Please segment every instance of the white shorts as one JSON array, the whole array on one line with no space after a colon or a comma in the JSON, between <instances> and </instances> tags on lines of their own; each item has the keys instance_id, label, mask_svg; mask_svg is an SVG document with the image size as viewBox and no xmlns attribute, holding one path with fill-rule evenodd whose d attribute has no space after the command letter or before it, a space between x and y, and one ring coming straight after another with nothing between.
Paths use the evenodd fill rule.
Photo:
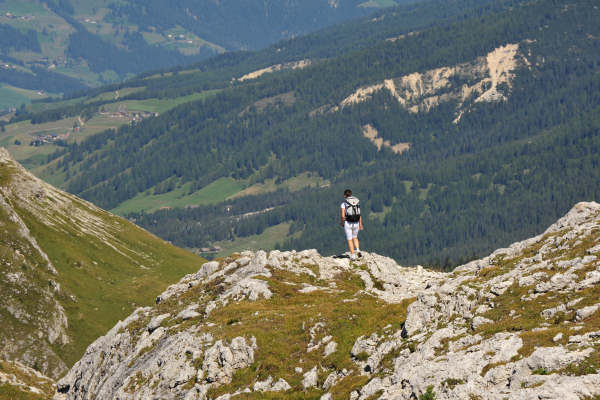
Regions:
<instances>
[{"instance_id":1,"label":"white shorts","mask_svg":"<svg viewBox=\"0 0 600 400\"><path fill-rule=\"evenodd\" d=\"M344 225L344 229L346 236L347 240L351 240L358 237L359 228L359 224L358 222L352 223L345 221Z\"/></svg>"}]
</instances>

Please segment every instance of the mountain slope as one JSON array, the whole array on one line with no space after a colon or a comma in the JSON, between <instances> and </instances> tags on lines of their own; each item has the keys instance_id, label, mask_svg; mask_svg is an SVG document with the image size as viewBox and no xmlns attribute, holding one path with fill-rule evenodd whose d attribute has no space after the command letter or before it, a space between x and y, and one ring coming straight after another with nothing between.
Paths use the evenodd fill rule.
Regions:
<instances>
[{"instance_id":1,"label":"mountain slope","mask_svg":"<svg viewBox=\"0 0 600 400\"><path fill-rule=\"evenodd\" d=\"M149 69L163 68L197 61L226 51L261 48L280 40L308 33L337 22L366 15L379 8L395 5L394 1L380 1L364 2L357 0L326 1L308 0L301 3L290 1L185 1L175 3L163 1L104 1L90 0L71 2L67 0L28 0L24 1L4 0L0 4L0 83L11 85L3 88L6 92L25 93L17 88L54 93L70 93L85 87L118 81ZM1 103L0 108L19 105Z\"/></svg>"},{"instance_id":2,"label":"mountain slope","mask_svg":"<svg viewBox=\"0 0 600 400\"><path fill-rule=\"evenodd\" d=\"M498 250L487 257L462 266L449 274L399 266L391 259L366 252L358 262L321 256L314 250L283 252L246 252L205 264L196 274L190 274L158 296L155 306L140 308L91 345L84 356L58 384L55 399L123 398L250 399L280 398L331 399L404 399L427 398L446 399L505 399L542 398L587 399L600 395L600 284L600 203L577 203L570 212L538 236Z\"/></svg>"},{"instance_id":3,"label":"mountain slope","mask_svg":"<svg viewBox=\"0 0 600 400\"><path fill-rule=\"evenodd\" d=\"M308 35L281 42L260 51L228 53L188 67L178 67L146 73L121 83L88 90L63 100L38 101L0 119L0 144L6 147L26 168L34 168L46 163L45 156L60 148L65 143L78 143L92 135L110 128L115 128L139 121L156 113L162 114L180 104L192 102L210 97L232 85L240 86L254 85L257 80L241 79L250 76L258 76L258 71L262 71L264 76L270 75L266 71L283 71L351 53L388 39L397 37L428 28L433 24L470 18L477 15L484 15L504 9L512 3L507 0L461 0L450 3L439 0L427 0L414 5L394 7L388 11L380 11L374 18L366 18L342 24ZM42 177L63 188L65 177L44 173L43 168L39 168ZM56 81L48 78L49 83Z\"/></svg>"},{"instance_id":4,"label":"mountain slope","mask_svg":"<svg viewBox=\"0 0 600 400\"><path fill-rule=\"evenodd\" d=\"M518 3L494 3L487 12L477 9L464 16L423 27L402 37L394 36L326 60L312 60L309 66L266 73L257 78L239 81L248 71L227 77L229 84L212 97L185 104L131 126L104 132L57 152L43 173L46 178L64 182L65 188L107 208L129 212L143 226L180 245L199 249L222 245L223 241L264 233L266 228L287 229L288 235L278 242L281 249L317 247L324 254L343 251L333 205L344 188L351 185L363 202L368 228L363 235L365 247L409 263L433 263L449 268L519 237L527 237L559 217L576 201L600 197L598 168L600 84L597 72L598 9L593 1L583 1L572 7L564 1L544 0ZM160 81L165 95L186 93L184 86L167 89L167 82L186 83L181 71L174 80ZM281 194L303 179L302 192ZM350 102L360 91L370 94ZM371 22L370 29L377 31L379 22Z\"/></svg>"},{"instance_id":5,"label":"mountain slope","mask_svg":"<svg viewBox=\"0 0 600 400\"><path fill-rule=\"evenodd\" d=\"M149 304L152 300L151 292L162 288L203 263L202 259L166 243L127 221L112 215L74 196L58 190L36 178L14 161L5 149L0 148L0 228L1 270L0 283L3 298L0 313L3 328L0 334L2 345L0 356L4 359L17 360L53 378L57 378L77 359L88 344L139 304Z\"/></svg>"}]
</instances>

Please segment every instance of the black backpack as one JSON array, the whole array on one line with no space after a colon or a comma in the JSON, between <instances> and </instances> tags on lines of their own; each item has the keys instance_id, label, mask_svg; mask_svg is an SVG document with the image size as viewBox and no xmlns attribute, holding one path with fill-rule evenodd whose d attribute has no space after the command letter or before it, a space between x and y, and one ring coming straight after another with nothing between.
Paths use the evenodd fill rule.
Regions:
<instances>
[{"instance_id":1,"label":"black backpack","mask_svg":"<svg viewBox=\"0 0 600 400\"><path fill-rule=\"evenodd\" d=\"M359 199L353 196L351 196L345 199L346 208L345 206L345 220L349 222L354 223L359 222L361 214L360 209Z\"/></svg>"}]
</instances>

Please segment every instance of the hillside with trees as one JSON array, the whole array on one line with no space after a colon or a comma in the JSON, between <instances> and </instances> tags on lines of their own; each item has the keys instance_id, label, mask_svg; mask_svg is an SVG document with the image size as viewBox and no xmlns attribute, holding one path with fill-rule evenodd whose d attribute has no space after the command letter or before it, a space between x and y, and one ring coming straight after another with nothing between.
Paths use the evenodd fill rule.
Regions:
<instances>
[{"instance_id":1,"label":"hillside with trees","mask_svg":"<svg viewBox=\"0 0 600 400\"><path fill-rule=\"evenodd\" d=\"M104 208L120 210L141 225L180 246L197 249L262 234L275 227L288 227L272 246L284 249L313 247L324 253L343 252L344 241L337 222L342 189L350 186L362 200L366 228L360 246L393 257L402 263L425 263L447 268L537 232L579 201L598 199L600 193L599 150L600 106L600 47L599 10L593 1L501 1L459 2L444 7L435 1L381 12L378 18L332 28L320 33L286 42L260 52L229 54L212 59L187 70L179 67L141 76L109 90L134 89L127 99L170 99L213 89L212 96L184 103L154 117L111 129L58 149L38 167L45 177ZM103 107L100 92L89 92L83 101L39 112L24 112L20 118L56 119ZM253 79L241 79L246 73L280 65ZM349 31L364 41L340 40ZM310 60L299 69L289 63ZM389 145L379 145L368 132ZM145 205L153 199L161 206Z\"/></svg>"},{"instance_id":2,"label":"hillside with trees","mask_svg":"<svg viewBox=\"0 0 600 400\"><path fill-rule=\"evenodd\" d=\"M0 82L8 93L22 93L18 89L42 91L47 95L71 94L82 89L120 81L148 70L194 63L225 52L260 49L280 40L306 34L340 22L369 15L382 8L419 0L378 0L374 1L346 0L331 2L317 0L293 1L226 1L216 2L208 0L171 2L167 1L30 0L2 0L0 4ZM5 98L0 103L0 111L20 104ZM26 98L37 98L28 94Z\"/></svg>"}]
</instances>

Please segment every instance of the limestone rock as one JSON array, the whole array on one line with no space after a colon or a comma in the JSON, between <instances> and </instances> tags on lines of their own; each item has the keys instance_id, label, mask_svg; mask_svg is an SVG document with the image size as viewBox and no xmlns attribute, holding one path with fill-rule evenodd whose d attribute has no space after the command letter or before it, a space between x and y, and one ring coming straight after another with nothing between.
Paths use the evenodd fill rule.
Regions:
<instances>
[{"instance_id":1,"label":"limestone rock","mask_svg":"<svg viewBox=\"0 0 600 400\"><path fill-rule=\"evenodd\" d=\"M199 309L198 308L199 306L198 304L194 304L189 306L178 314L176 318L184 320L186 320L199 317L201 314L195 310Z\"/></svg>"},{"instance_id":2,"label":"limestone rock","mask_svg":"<svg viewBox=\"0 0 600 400\"><path fill-rule=\"evenodd\" d=\"M589 317L595 313L600 309L600 303L594 305L585 307L579 310L577 310L576 315L576 320L579 321L583 320Z\"/></svg>"},{"instance_id":3,"label":"limestone rock","mask_svg":"<svg viewBox=\"0 0 600 400\"><path fill-rule=\"evenodd\" d=\"M166 313L157 316L151 319L152 320L148 323L147 328L148 332L151 333L161 325L163 321L170 317L171 315L170 313Z\"/></svg>"},{"instance_id":4,"label":"limestone rock","mask_svg":"<svg viewBox=\"0 0 600 400\"><path fill-rule=\"evenodd\" d=\"M435 319L438 313L434 308L437 302L437 298L433 295L429 294L423 294L418 297L416 301L409 306L406 320L403 329L403 336L408 337L412 336L426 327L431 320Z\"/></svg>"},{"instance_id":5,"label":"limestone rock","mask_svg":"<svg viewBox=\"0 0 600 400\"><path fill-rule=\"evenodd\" d=\"M235 370L249 366L254 360L254 353L255 345L248 345L243 337L236 337L231 342L229 346L220 340L207 350L204 356L204 360L202 366L203 371L205 371L204 378L208 383L229 383Z\"/></svg>"},{"instance_id":6,"label":"limestone rock","mask_svg":"<svg viewBox=\"0 0 600 400\"><path fill-rule=\"evenodd\" d=\"M303 377L302 384L305 389L308 388L317 386L318 379L318 375L317 368L316 366L310 370L305 373L304 373Z\"/></svg>"},{"instance_id":7,"label":"limestone rock","mask_svg":"<svg viewBox=\"0 0 600 400\"><path fill-rule=\"evenodd\" d=\"M211 275L217 271L219 267L219 263L215 261L211 261L204 264L202 266L199 271L195 274L196 279L202 279L207 277Z\"/></svg>"},{"instance_id":8,"label":"limestone rock","mask_svg":"<svg viewBox=\"0 0 600 400\"><path fill-rule=\"evenodd\" d=\"M325 347L324 351L323 356L326 357L334 353L337 349L337 343L334 341L329 341Z\"/></svg>"},{"instance_id":9,"label":"limestone rock","mask_svg":"<svg viewBox=\"0 0 600 400\"><path fill-rule=\"evenodd\" d=\"M490 292L495 295L498 296L502 295L513 283L512 279L496 283L491 287Z\"/></svg>"},{"instance_id":10,"label":"limestone rock","mask_svg":"<svg viewBox=\"0 0 600 400\"><path fill-rule=\"evenodd\" d=\"M589 356L594 351L591 347L582 351L576 351L572 352L562 347L558 346L556 347L544 347L536 349L526 361L527 365L531 370L542 369L549 371L557 370L565 367L568 365L580 362Z\"/></svg>"},{"instance_id":11,"label":"limestone rock","mask_svg":"<svg viewBox=\"0 0 600 400\"><path fill-rule=\"evenodd\" d=\"M271 391L278 392L291 390L292 388L288 383L288 382L281 378L276 382L275 382L271 388Z\"/></svg>"},{"instance_id":12,"label":"limestone rock","mask_svg":"<svg viewBox=\"0 0 600 400\"><path fill-rule=\"evenodd\" d=\"M349 399L360 400L373 398L409 400L420 398L431 386L437 400L461 400L479 396L486 399L578 399L600 395L600 374L566 375L562 369L588 361L600 345L600 334L591 323L600 306L589 294L600 271L595 249L600 227L600 204L580 203L543 234L500 249L485 258L470 262L450 273L428 271L420 267L404 268L387 258L364 251L362 260L350 264L347 260L320 256L315 250L300 251L245 252L222 261L204 264L198 273L188 275L159 296L159 305L140 309L89 347L86 354L60 382L55 399L116 398L178 398L207 400L211 390L227 383L233 389L217 398L223 400L249 393L285 392L282 396L313 388L325 391L321 398L328 399L342 386L363 378L365 383L350 392ZM307 349L300 355L277 354L285 363L281 374L295 373L297 388L277 376L280 366L267 365L272 352L287 348L260 348L257 343L268 343L271 337L240 335L246 329L258 332L267 327L263 335L282 329L281 320L297 323L293 327L299 335L293 348ZM382 306L406 304L406 314L368 326L352 325L363 299L373 299ZM287 314L286 305L293 296L337 298L344 313L334 321L320 304L303 300L292 307L294 313L307 315L299 322ZM347 327L358 330L348 357L355 367L338 371L326 357L337 357L347 339ZM235 382L235 371L247 367L243 375L265 367L271 375L256 375L251 381ZM348 294L344 286L353 279L363 283ZM545 348L530 345L537 334L544 338ZM567 258L576 242L578 255ZM273 282L280 275L287 277L281 282ZM196 312L189 320L183 317ZM528 331L520 330L525 322Z\"/></svg>"},{"instance_id":13,"label":"limestone rock","mask_svg":"<svg viewBox=\"0 0 600 400\"><path fill-rule=\"evenodd\" d=\"M323 384L323 388L324 390L328 390L334 386L335 386L337 382L350 374L351 372L345 369L342 369L344 370L332 372L328 375Z\"/></svg>"},{"instance_id":14,"label":"limestone rock","mask_svg":"<svg viewBox=\"0 0 600 400\"><path fill-rule=\"evenodd\" d=\"M560 332L553 337L553 342L555 342L555 343L560 341L561 339L562 341L563 336L562 332Z\"/></svg>"},{"instance_id":15,"label":"limestone rock","mask_svg":"<svg viewBox=\"0 0 600 400\"><path fill-rule=\"evenodd\" d=\"M263 392L271 390L271 388L273 380L272 376L269 376L266 380L262 381L259 381L254 384L253 389L255 391L259 391Z\"/></svg>"},{"instance_id":16,"label":"limestone rock","mask_svg":"<svg viewBox=\"0 0 600 400\"><path fill-rule=\"evenodd\" d=\"M479 316L477 316L473 318L471 326L474 331L482 325L486 324L493 323L493 321L489 319Z\"/></svg>"},{"instance_id":17,"label":"limestone rock","mask_svg":"<svg viewBox=\"0 0 600 400\"><path fill-rule=\"evenodd\" d=\"M225 297L232 297L236 299L247 298L251 300L256 300L262 297L267 299L272 297L272 293L268 287L268 285L265 281L247 278L240 281L225 294Z\"/></svg>"}]
</instances>

